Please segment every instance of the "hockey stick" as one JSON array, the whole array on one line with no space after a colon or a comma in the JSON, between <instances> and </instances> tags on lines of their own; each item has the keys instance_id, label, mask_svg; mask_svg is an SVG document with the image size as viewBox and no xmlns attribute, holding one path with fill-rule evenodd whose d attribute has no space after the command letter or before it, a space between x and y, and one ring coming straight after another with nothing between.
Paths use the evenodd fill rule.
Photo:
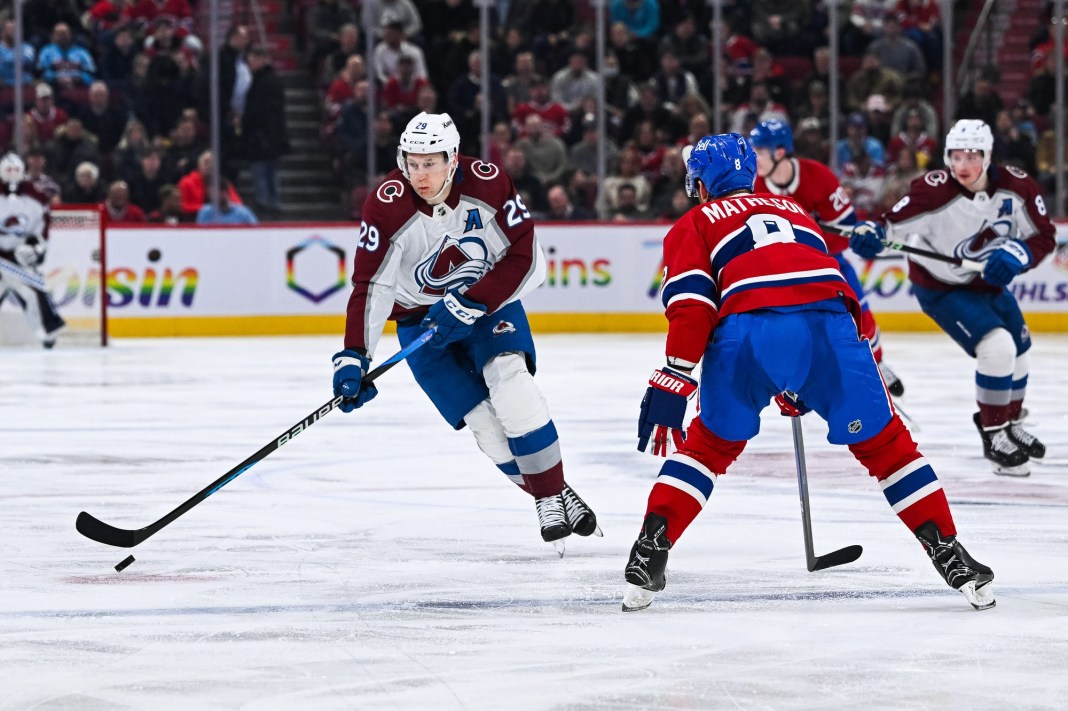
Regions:
<instances>
[{"instance_id":1,"label":"hockey stick","mask_svg":"<svg viewBox=\"0 0 1068 711\"><path fill-rule=\"evenodd\" d=\"M796 467L801 506L805 548L807 567L809 572L850 563L858 559L864 550L858 545L852 545L821 556L815 556L814 551L810 512L810 506L804 448L800 417L791 417L792 425Z\"/></svg>"},{"instance_id":2,"label":"hockey stick","mask_svg":"<svg viewBox=\"0 0 1068 711\"><path fill-rule=\"evenodd\" d=\"M0 270L11 276L15 279L39 291L43 292L47 291L47 286L43 278L39 275L15 263L0 257Z\"/></svg>"},{"instance_id":3,"label":"hockey stick","mask_svg":"<svg viewBox=\"0 0 1068 711\"><path fill-rule=\"evenodd\" d=\"M76 528L83 535L97 542L117 547L132 548L156 533L210 496L328 414L341 404L343 397L333 398L206 487L194 495L168 514L148 526L138 529L122 529L103 522L83 510L76 519ZM371 383L430 340L436 330L430 329L367 374L363 380L364 384Z\"/></svg>"},{"instance_id":4,"label":"hockey stick","mask_svg":"<svg viewBox=\"0 0 1068 711\"><path fill-rule=\"evenodd\" d=\"M974 272L982 272L985 266L984 262L957 257L912 246L900 241L887 241L882 243L885 248L891 249L925 258L952 264ZM852 231L820 224L821 230L847 238L851 237Z\"/></svg>"}]
</instances>

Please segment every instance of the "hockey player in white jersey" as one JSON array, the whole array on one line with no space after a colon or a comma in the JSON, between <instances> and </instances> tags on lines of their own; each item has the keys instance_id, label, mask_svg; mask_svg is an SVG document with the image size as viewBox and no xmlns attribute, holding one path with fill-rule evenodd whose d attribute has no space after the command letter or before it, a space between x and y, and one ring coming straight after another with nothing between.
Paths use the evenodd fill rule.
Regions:
<instances>
[{"instance_id":1,"label":"hockey player in white jersey","mask_svg":"<svg viewBox=\"0 0 1068 711\"><path fill-rule=\"evenodd\" d=\"M917 246L951 256L985 262L982 273L909 254L909 277L922 310L977 361L975 378L978 408L973 420L980 433L985 456L992 461L996 475L1028 476L1030 459L1042 459L1046 447L1020 425L1029 368L1030 334L1015 297L1006 287L1017 276L1040 263L1055 247L1055 230L1036 184L1024 171L1012 166L991 166L993 139L989 126L977 119L958 120L946 137L944 159L947 169L931 171L913 181L907 194L884 216L885 228L874 222L859 223L852 233L851 248L862 257L872 259L883 247L884 239L900 242L917 241Z\"/></svg>"},{"instance_id":2,"label":"hockey player in white jersey","mask_svg":"<svg viewBox=\"0 0 1068 711\"><path fill-rule=\"evenodd\" d=\"M481 450L515 483L534 498L543 538L563 554L563 539L573 532L585 536L600 532L593 512L565 481L558 438L549 410L533 378L536 361L533 339L520 298L539 286L546 276L545 258L536 238L531 216L508 176L495 165L459 154L460 135L448 114L419 113L400 136L397 167L365 201L356 248L353 289L348 305L344 350L334 355L333 393L346 398L340 409L349 413L377 395L374 384L362 385L387 319L396 321L399 340L406 346L430 328L436 328L432 341L406 358L416 380L446 421L457 430L468 426Z\"/></svg>"},{"instance_id":3,"label":"hockey player in white jersey","mask_svg":"<svg viewBox=\"0 0 1068 711\"><path fill-rule=\"evenodd\" d=\"M0 201L0 307L5 301L14 303L23 311L30 329L45 348L51 348L65 325L46 291L39 267L44 258L47 245L49 216L47 197L39 193L25 177L25 167L20 157L13 153L9 153L0 158L0 182L3 186Z\"/></svg>"}]
</instances>

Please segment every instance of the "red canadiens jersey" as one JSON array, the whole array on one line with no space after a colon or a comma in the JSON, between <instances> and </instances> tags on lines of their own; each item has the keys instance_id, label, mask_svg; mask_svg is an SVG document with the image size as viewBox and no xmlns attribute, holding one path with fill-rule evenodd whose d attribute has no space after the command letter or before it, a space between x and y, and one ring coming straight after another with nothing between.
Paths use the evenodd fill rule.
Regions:
<instances>
[{"instance_id":1,"label":"red canadiens jersey","mask_svg":"<svg viewBox=\"0 0 1068 711\"><path fill-rule=\"evenodd\" d=\"M462 155L448 196L444 203L431 206L414 192L400 170L391 171L375 192L367 198L356 244L352 293L347 308L345 348L364 348L372 356L386 321L418 319L449 290L460 289L467 298L486 306L490 313L540 286L546 275L545 257L537 241L531 216L508 176L495 165Z\"/></svg>"},{"instance_id":2,"label":"red canadiens jersey","mask_svg":"<svg viewBox=\"0 0 1068 711\"><path fill-rule=\"evenodd\" d=\"M1012 166L990 167L987 191L971 194L944 170L931 171L911 183L908 193L884 215L888 238L945 254L981 262L1009 238L1025 241L1031 253L1033 268L1055 248L1055 229L1036 184L1024 171ZM991 287L976 273L951 264L922 258L909 254L909 280L922 287L941 290L964 287L979 291L999 291L1000 287Z\"/></svg>"},{"instance_id":3,"label":"red canadiens jersey","mask_svg":"<svg viewBox=\"0 0 1068 711\"><path fill-rule=\"evenodd\" d=\"M820 162L804 158L789 158L794 168L793 178L787 186L779 186L759 176L755 180L754 193L768 192L775 195L791 197L820 223L846 231L856 222L856 217L849 197L832 171ZM849 238L827 233L826 238L828 250L832 254L837 254L848 248Z\"/></svg>"},{"instance_id":4,"label":"red canadiens jersey","mask_svg":"<svg viewBox=\"0 0 1068 711\"><path fill-rule=\"evenodd\" d=\"M693 208L672 227L664 241L665 275L661 295L669 323L667 357L696 364L700 360L719 320L731 314L779 306L792 306L839 298L859 322L860 305L841 273L836 260L829 255L822 232L806 210L793 200L764 193L721 198Z\"/></svg>"}]
</instances>

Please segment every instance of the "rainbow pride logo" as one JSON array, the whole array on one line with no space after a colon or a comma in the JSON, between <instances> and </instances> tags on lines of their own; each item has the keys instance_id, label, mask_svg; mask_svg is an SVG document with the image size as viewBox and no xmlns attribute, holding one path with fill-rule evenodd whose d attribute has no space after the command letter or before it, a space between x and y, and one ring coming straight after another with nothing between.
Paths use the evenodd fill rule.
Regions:
<instances>
[{"instance_id":1,"label":"rainbow pride logo","mask_svg":"<svg viewBox=\"0 0 1068 711\"><path fill-rule=\"evenodd\" d=\"M346 255L344 250L318 235L313 235L286 252L286 264L287 284L288 288L315 303L320 303L345 287L346 281ZM325 250L337 258L337 279L329 283L316 285L303 282L298 277L299 262L307 259L313 254L310 250Z\"/></svg>"}]
</instances>

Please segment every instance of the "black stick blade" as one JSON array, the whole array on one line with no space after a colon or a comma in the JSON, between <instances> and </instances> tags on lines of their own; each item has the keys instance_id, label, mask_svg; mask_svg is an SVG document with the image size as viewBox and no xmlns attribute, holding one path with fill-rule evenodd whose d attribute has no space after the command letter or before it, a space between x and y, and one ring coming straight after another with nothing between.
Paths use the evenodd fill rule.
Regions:
<instances>
[{"instance_id":1,"label":"black stick blade","mask_svg":"<svg viewBox=\"0 0 1068 711\"><path fill-rule=\"evenodd\" d=\"M817 556L809 563L809 571L811 572L850 563L856 560L861 556L863 549L860 545L851 545L824 555Z\"/></svg>"},{"instance_id":2,"label":"black stick blade","mask_svg":"<svg viewBox=\"0 0 1068 711\"><path fill-rule=\"evenodd\" d=\"M136 546L142 540L138 531L117 528L101 521L83 510L76 519L76 529L83 535L95 541L111 546L129 548Z\"/></svg>"}]
</instances>

